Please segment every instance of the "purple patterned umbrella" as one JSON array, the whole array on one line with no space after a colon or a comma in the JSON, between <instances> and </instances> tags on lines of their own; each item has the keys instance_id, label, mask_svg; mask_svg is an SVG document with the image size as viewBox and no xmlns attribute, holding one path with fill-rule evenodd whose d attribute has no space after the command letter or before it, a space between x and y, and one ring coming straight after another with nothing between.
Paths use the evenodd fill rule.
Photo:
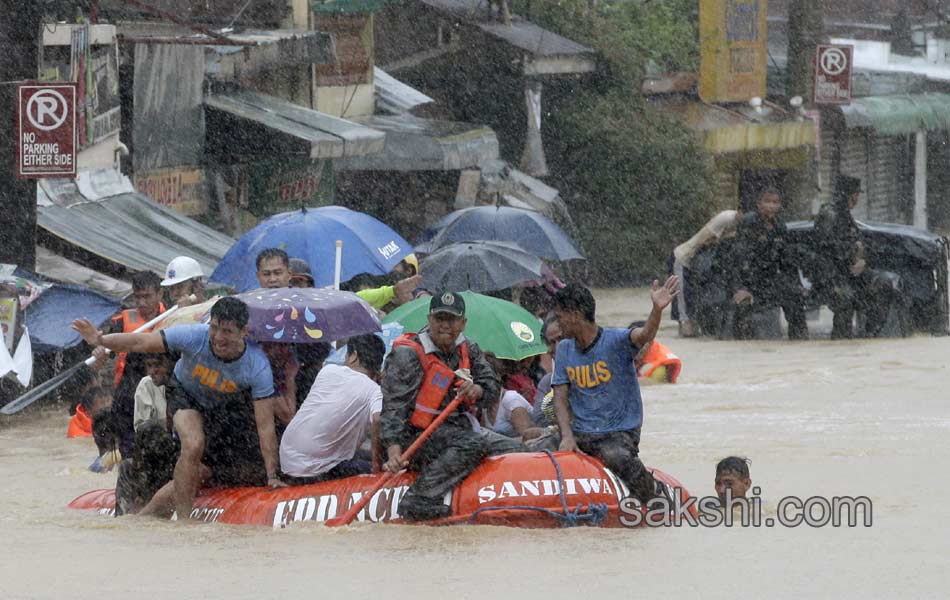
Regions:
<instances>
[{"instance_id":1,"label":"purple patterned umbrella","mask_svg":"<svg viewBox=\"0 0 950 600\"><path fill-rule=\"evenodd\" d=\"M249 338L261 342L302 343L328 342L381 330L380 321L371 306L353 293L322 288L279 288L253 290L235 296L247 304L250 313L249 326Z\"/></svg>"}]
</instances>

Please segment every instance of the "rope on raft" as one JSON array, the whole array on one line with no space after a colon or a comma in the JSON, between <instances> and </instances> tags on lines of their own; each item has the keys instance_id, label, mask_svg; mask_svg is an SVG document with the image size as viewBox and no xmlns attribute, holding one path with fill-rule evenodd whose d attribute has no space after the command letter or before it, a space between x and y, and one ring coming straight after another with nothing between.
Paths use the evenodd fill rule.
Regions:
<instances>
[{"instance_id":1,"label":"rope on raft","mask_svg":"<svg viewBox=\"0 0 950 600\"><path fill-rule=\"evenodd\" d=\"M473 524L480 513L501 510L532 510L549 515L558 521L562 527L574 527L582 525L593 526L599 525L605 521L608 515L608 505L604 503L597 503L579 504L572 512L568 506L565 491L565 484L560 466L552 451L544 450L547 455L554 465L559 483L559 492L563 513L541 507L526 505L520 505L500 507L485 507L475 510L468 521Z\"/></svg>"}]
</instances>

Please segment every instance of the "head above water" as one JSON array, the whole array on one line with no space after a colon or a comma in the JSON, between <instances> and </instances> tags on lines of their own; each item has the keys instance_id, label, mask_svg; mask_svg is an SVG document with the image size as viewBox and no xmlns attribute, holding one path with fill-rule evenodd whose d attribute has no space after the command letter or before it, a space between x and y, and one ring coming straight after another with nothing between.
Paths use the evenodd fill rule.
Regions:
<instances>
[{"instance_id":1,"label":"head above water","mask_svg":"<svg viewBox=\"0 0 950 600\"><path fill-rule=\"evenodd\" d=\"M716 467L715 488L721 502L725 502L725 494L727 489L731 490L733 498L744 497L751 486L751 480L749 466L751 461L747 458L735 456L729 456L719 461Z\"/></svg>"},{"instance_id":2,"label":"head above water","mask_svg":"<svg viewBox=\"0 0 950 600\"><path fill-rule=\"evenodd\" d=\"M96 444L98 452L100 456L105 453L116 449L120 435L120 430L117 416L113 412L110 406L98 410L92 416L92 423L91 427L94 440Z\"/></svg>"},{"instance_id":3,"label":"head above water","mask_svg":"<svg viewBox=\"0 0 950 600\"><path fill-rule=\"evenodd\" d=\"M111 406L113 398L107 390L99 385L96 385L89 388L80 396L79 403L87 415L91 416L100 410Z\"/></svg>"},{"instance_id":4,"label":"head above water","mask_svg":"<svg viewBox=\"0 0 950 600\"><path fill-rule=\"evenodd\" d=\"M245 351L245 339L248 330L249 312L245 303L234 297L226 297L217 301L212 307L210 313L210 319L209 336L212 350L216 356L222 359L230 359L238 357Z\"/></svg>"},{"instance_id":5,"label":"head above water","mask_svg":"<svg viewBox=\"0 0 950 600\"><path fill-rule=\"evenodd\" d=\"M431 297L428 318L428 326L429 334L436 346L444 353L449 353L455 348L455 342L464 330L467 323L465 315L465 300L460 294L447 292Z\"/></svg>"},{"instance_id":6,"label":"head above water","mask_svg":"<svg viewBox=\"0 0 950 600\"><path fill-rule=\"evenodd\" d=\"M290 268L290 258L284 250L277 248L268 248L261 251L256 258L256 273L259 284L262 288L272 289L276 288L289 287L291 275Z\"/></svg>"}]
</instances>

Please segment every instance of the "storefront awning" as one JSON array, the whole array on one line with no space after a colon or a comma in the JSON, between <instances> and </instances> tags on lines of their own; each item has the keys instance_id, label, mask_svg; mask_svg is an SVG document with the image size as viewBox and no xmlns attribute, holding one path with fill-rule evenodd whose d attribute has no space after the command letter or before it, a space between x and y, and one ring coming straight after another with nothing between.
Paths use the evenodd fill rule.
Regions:
<instances>
[{"instance_id":1,"label":"storefront awning","mask_svg":"<svg viewBox=\"0 0 950 600\"><path fill-rule=\"evenodd\" d=\"M63 180L42 180L38 186L37 221L39 226L54 236L96 255L135 271L150 270L161 275L170 259L185 254L197 260L206 274L210 274L235 240L178 213L161 206L141 194L133 191L92 200L81 194L75 182Z\"/></svg>"},{"instance_id":2,"label":"storefront awning","mask_svg":"<svg viewBox=\"0 0 950 600\"><path fill-rule=\"evenodd\" d=\"M809 120L798 121L773 114L764 116L761 121L725 107L706 103L696 99L680 96L658 96L651 99L653 105L658 111L682 122L703 135L705 148L714 155L761 150L785 150L814 145L816 140L814 123Z\"/></svg>"},{"instance_id":3,"label":"storefront awning","mask_svg":"<svg viewBox=\"0 0 950 600\"><path fill-rule=\"evenodd\" d=\"M265 156L297 155L317 159L351 157L377 153L383 149L385 134L379 131L271 96L242 90L211 95L204 100L207 108L207 142L209 150L227 154L240 147L242 154Z\"/></svg>"},{"instance_id":4,"label":"storefront awning","mask_svg":"<svg viewBox=\"0 0 950 600\"><path fill-rule=\"evenodd\" d=\"M847 128L870 128L882 135L903 135L922 130L950 130L950 95L938 93L924 93L887 96L873 96L853 99L851 105L841 106Z\"/></svg>"},{"instance_id":5,"label":"storefront awning","mask_svg":"<svg viewBox=\"0 0 950 600\"><path fill-rule=\"evenodd\" d=\"M336 167L345 170L388 170L392 171L453 170L475 168L484 162L498 158L499 148L497 137L489 127L482 125L424 119L407 114L391 116L378 115L359 119L360 124L385 133L386 138L384 150L377 154L343 159L335 162Z\"/></svg>"}]
</instances>

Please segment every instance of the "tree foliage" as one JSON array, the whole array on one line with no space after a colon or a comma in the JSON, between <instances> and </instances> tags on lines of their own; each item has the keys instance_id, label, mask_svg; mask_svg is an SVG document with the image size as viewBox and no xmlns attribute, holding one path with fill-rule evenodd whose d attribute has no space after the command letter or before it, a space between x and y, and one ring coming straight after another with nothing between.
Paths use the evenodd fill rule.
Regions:
<instances>
[{"instance_id":1,"label":"tree foliage","mask_svg":"<svg viewBox=\"0 0 950 600\"><path fill-rule=\"evenodd\" d=\"M674 245L690 236L709 217L710 162L697 135L653 109L640 93L642 78L649 72L695 71L698 64L697 2L684 0L613 1L594 3L587 0L536 0L515 7L517 12L573 40L597 49L604 64L585 92L562 94L548 119L545 132L556 179L578 223L580 237L590 259L594 281L599 284L621 284L653 278L665 271L666 261Z\"/></svg>"}]
</instances>

